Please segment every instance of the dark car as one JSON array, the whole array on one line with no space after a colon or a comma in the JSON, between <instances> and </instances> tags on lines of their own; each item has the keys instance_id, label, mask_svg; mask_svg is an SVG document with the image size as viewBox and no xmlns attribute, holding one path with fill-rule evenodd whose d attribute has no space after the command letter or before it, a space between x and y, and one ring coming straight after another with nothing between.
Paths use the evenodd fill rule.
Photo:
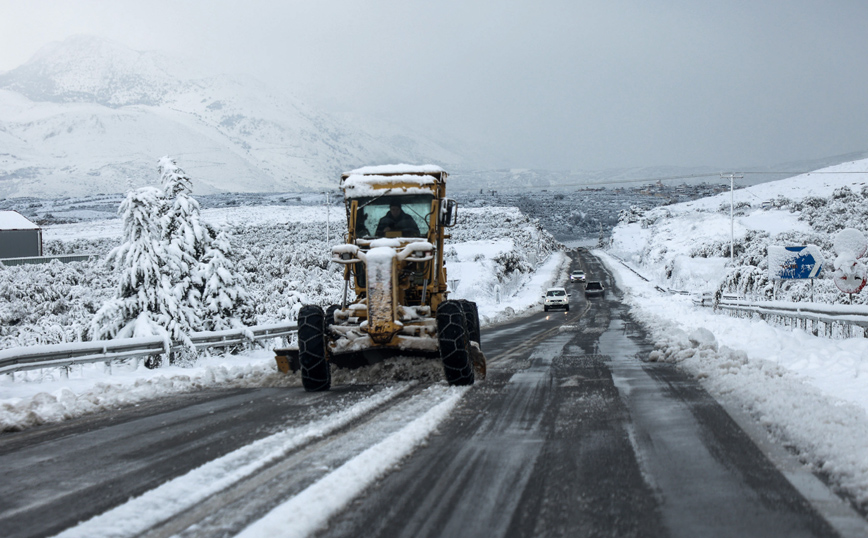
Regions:
<instances>
[{"instance_id":1,"label":"dark car","mask_svg":"<svg viewBox=\"0 0 868 538\"><path fill-rule=\"evenodd\" d=\"M586 297L604 297L606 291L604 287L601 282L597 281L591 281L586 283L584 291Z\"/></svg>"}]
</instances>

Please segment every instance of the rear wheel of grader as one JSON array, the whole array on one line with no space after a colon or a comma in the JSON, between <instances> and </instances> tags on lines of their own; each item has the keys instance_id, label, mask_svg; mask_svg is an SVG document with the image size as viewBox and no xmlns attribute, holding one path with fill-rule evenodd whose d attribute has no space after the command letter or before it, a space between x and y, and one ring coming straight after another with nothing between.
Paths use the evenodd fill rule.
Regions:
<instances>
[{"instance_id":1,"label":"rear wheel of grader","mask_svg":"<svg viewBox=\"0 0 868 538\"><path fill-rule=\"evenodd\" d=\"M445 301L438 306L436 317L440 352L444 368L444 372L447 382L451 385L472 385L474 381L474 371L471 358L466 316L461 304L457 301Z\"/></svg>"},{"instance_id":2,"label":"rear wheel of grader","mask_svg":"<svg viewBox=\"0 0 868 538\"><path fill-rule=\"evenodd\" d=\"M309 392L329 390L331 381L330 368L325 355L325 317L321 307L314 305L306 305L301 308L298 318L298 336L299 360L302 382L305 390Z\"/></svg>"}]
</instances>

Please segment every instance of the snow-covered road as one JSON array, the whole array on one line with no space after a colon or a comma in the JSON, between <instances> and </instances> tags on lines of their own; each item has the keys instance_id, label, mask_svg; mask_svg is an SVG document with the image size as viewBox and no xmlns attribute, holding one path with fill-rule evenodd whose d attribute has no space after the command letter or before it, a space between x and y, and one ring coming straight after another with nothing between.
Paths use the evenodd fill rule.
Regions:
<instances>
[{"instance_id":1,"label":"snow-covered road","mask_svg":"<svg viewBox=\"0 0 868 538\"><path fill-rule=\"evenodd\" d=\"M616 274L635 315L612 292L604 299L584 300L579 286L567 285L573 293L571 312L542 312L484 329L482 345L490 360L488 379L468 389L451 388L442 383L437 362L393 363L363 371L338 372L331 393L305 393L295 377L257 370L257 360L238 372L239 385L226 384L233 377L223 370L220 385L203 382L195 392L164 392L162 400L144 400L123 409L13 434L0 439L0 524L10 537L60 533L65 536L210 536L218 533L249 536L365 535L376 536L482 536L603 534L665 536L861 536L868 532L865 521L851 512L829 510L834 497L803 496L805 469L791 469L782 475L722 407L675 364L663 359L667 353L693 351L693 357L724 366L741 356L721 349L715 355L693 344L664 338L650 317L651 338L640 323L642 286L620 272ZM589 275L615 290L614 279L595 258L583 253L580 264Z\"/></svg>"}]
</instances>

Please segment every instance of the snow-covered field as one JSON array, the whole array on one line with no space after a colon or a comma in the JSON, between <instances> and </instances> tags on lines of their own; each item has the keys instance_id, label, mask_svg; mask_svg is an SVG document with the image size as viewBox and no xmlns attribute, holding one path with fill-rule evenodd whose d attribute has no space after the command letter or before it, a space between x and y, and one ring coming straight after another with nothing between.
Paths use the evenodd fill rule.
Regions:
<instances>
[{"instance_id":1,"label":"snow-covered field","mask_svg":"<svg viewBox=\"0 0 868 538\"><path fill-rule=\"evenodd\" d=\"M0 430L18 429L40 424L60 421L88 413L131 405L165 395L216 386L237 387L247 386L300 385L298 377L277 374L272 352L260 349L248 351L237 355L200 357L195 365L177 366L169 365L151 371L142 364L116 363L110 368L100 364L74 366L67 372L56 369L0 375ZM454 289L452 298L467 298L478 302L482 325L506 320L538 307L540 291L562 278L568 259L551 237L514 208L462 209L462 225L455 227L447 255L447 270ZM346 226L343 211L324 212L323 208L298 206L255 206L203 210L203 220L232 230L239 239L282 231L284 225L303 226L309 236L293 236L292 244L269 245L275 252L270 257L297 263L320 262L309 253L299 254L300 250L319 250L325 259L325 238L327 221L332 244ZM277 321L279 316L294 316L292 308L276 306L282 301L291 305L312 301L328 304L337 302L341 289L337 270L334 265L272 276L283 263L272 269L250 262L259 273L266 273L267 288L264 294L276 305L259 317L262 322ZM45 239L80 244L89 241L120 240L120 220L113 219L84 223L57 225L44 230ZM373 369L365 374L342 374L335 382L370 382L378 376L406 376L406 372L390 370L386 373ZM44 276L36 266L5 269L20 278ZM292 242L278 238L277 244ZM65 271L67 266L59 266L56 271ZM279 342L267 342L269 349ZM431 375L424 367L421 375Z\"/></svg>"}]
</instances>

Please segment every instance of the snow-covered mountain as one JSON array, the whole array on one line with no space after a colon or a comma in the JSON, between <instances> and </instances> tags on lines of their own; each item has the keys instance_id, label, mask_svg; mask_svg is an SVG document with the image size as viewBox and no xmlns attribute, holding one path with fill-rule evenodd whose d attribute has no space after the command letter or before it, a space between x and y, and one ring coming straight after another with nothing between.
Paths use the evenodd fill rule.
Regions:
<instances>
[{"instance_id":1,"label":"snow-covered mountain","mask_svg":"<svg viewBox=\"0 0 868 538\"><path fill-rule=\"evenodd\" d=\"M156 181L156 159L168 153L194 178L194 188L199 192L239 191L260 192L333 188L340 172L363 165L391 162L433 162L452 169L465 162L466 157L430 139L377 120L335 115L310 107L291 94L276 94L254 80L223 75L209 76L159 53L133 51L123 46L94 37L80 36L47 46L24 65L0 75L0 196L52 197L115 192Z\"/></svg>"}]
</instances>

